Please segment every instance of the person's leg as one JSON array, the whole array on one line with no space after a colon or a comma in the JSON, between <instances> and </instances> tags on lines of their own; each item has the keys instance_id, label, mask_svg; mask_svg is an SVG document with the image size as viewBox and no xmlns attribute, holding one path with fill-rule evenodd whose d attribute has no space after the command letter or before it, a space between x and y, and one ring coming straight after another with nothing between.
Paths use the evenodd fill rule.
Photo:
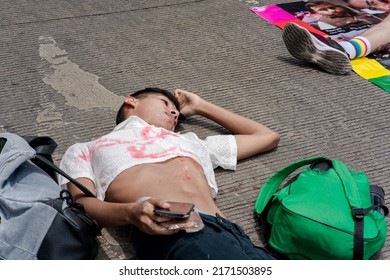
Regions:
<instances>
[{"instance_id":1,"label":"person's leg","mask_svg":"<svg viewBox=\"0 0 390 280\"><path fill-rule=\"evenodd\" d=\"M283 31L283 39L289 52L295 57L302 60L316 64L327 72L334 74L347 74L351 69L350 59L358 58L383 49L385 45L390 42L390 14L382 22L372 27L360 35L348 41L336 42L323 37L314 35L302 27L294 23L290 23L286 25Z\"/></svg>"},{"instance_id":2,"label":"person's leg","mask_svg":"<svg viewBox=\"0 0 390 280\"><path fill-rule=\"evenodd\" d=\"M349 57L343 48L334 41L321 36L314 35L304 28L295 23L289 23L284 27L282 36L286 46L291 55L299 59L310 63L314 63L327 72L333 74L341 75L350 72L352 68Z\"/></svg>"},{"instance_id":3,"label":"person's leg","mask_svg":"<svg viewBox=\"0 0 390 280\"><path fill-rule=\"evenodd\" d=\"M350 59L352 60L356 58L363 57L367 56L371 51L371 45L370 41L366 38L361 36L357 36L347 41L342 41L338 42L349 56Z\"/></svg>"},{"instance_id":4,"label":"person's leg","mask_svg":"<svg viewBox=\"0 0 390 280\"><path fill-rule=\"evenodd\" d=\"M366 39L369 42L370 46L370 50L366 53L369 54L378 51L383 50L384 46L390 43L390 13L382 22L373 26L369 29L360 35L359 37Z\"/></svg>"},{"instance_id":5,"label":"person's leg","mask_svg":"<svg viewBox=\"0 0 390 280\"><path fill-rule=\"evenodd\" d=\"M382 22L378 24L373 26L369 29L361 34L361 35L351 39L351 40L339 42L339 43L345 50L349 55L350 59L353 59L366 56L371 53L382 50L386 44L390 43L390 16L387 16Z\"/></svg>"},{"instance_id":6,"label":"person's leg","mask_svg":"<svg viewBox=\"0 0 390 280\"><path fill-rule=\"evenodd\" d=\"M138 256L141 259L151 259L196 260L226 260L230 259L232 260L247 259L270 260L275 259L267 251L262 248L254 246L248 236L236 225L220 217L200 214L205 226L200 232L190 233L180 232L176 234L168 236L152 236L136 231L135 237L133 241L136 245Z\"/></svg>"},{"instance_id":7,"label":"person's leg","mask_svg":"<svg viewBox=\"0 0 390 280\"><path fill-rule=\"evenodd\" d=\"M274 258L268 251L263 248L254 245L250 239L245 233L242 228L217 214L215 217L213 216L201 214L202 219L205 225L210 231L208 236L204 236L198 240L199 242L199 248L203 248L211 259L223 259L246 260L273 260Z\"/></svg>"}]
</instances>

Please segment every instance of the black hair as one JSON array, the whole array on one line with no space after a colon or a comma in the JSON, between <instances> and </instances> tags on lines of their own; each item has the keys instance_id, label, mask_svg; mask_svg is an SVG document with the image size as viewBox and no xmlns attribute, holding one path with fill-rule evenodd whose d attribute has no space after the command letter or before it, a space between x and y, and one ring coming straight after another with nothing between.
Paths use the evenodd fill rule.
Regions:
<instances>
[{"instance_id":1,"label":"black hair","mask_svg":"<svg viewBox=\"0 0 390 280\"><path fill-rule=\"evenodd\" d=\"M131 96L137 98L141 98L145 97L150 94L161 94L165 96L171 101L172 101L178 111L180 111L180 105L176 97L169 91L161 88L153 87L150 87L137 91L130 95ZM116 126L120 123L125 120L125 109L126 105L124 102L119 109L117 113L116 120ZM180 115L180 117L183 121L183 115Z\"/></svg>"}]
</instances>

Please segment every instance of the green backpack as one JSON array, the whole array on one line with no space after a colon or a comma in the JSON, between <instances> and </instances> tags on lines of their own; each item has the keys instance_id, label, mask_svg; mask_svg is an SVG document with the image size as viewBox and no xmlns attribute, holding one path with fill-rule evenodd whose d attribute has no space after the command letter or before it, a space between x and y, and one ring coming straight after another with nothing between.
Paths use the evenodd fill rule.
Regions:
<instances>
[{"instance_id":1,"label":"green backpack","mask_svg":"<svg viewBox=\"0 0 390 280\"><path fill-rule=\"evenodd\" d=\"M260 192L255 205L255 212L260 219L264 235L267 240L271 250L274 250L284 258L293 259L308 259L325 260L348 259L369 259L383 247L386 238L387 228L385 217L389 213L384 203L384 193L382 188L377 186L370 186L368 178L365 173L351 171L343 162L323 157L314 157L292 163L272 175L263 186ZM286 178L299 168L306 165L310 165L288 181L283 188L277 191Z\"/></svg>"}]
</instances>

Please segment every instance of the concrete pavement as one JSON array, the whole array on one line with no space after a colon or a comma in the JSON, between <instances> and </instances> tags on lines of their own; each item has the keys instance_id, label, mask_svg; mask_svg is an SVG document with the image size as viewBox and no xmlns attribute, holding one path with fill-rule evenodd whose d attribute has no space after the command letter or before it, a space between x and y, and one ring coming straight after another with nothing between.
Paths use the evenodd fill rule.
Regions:
<instances>
[{"instance_id":1,"label":"concrete pavement","mask_svg":"<svg viewBox=\"0 0 390 280\"><path fill-rule=\"evenodd\" d=\"M253 215L253 206L262 184L278 169L296 160L316 155L323 155L342 160L353 169L365 171L373 182L386 188L386 202L390 201L390 175L388 163L390 156L390 94L352 73L346 76L334 76L292 58L284 47L281 37L281 30L248 11L252 1L224 0L174 0L98 1L89 0L69 1L53 0L39 1L1 0L0 5L0 129L24 135L50 135L59 144L54 157L58 163L66 148L75 142L90 140L111 130L114 126L116 111L126 94L148 86L156 86L169 89L182 88L192 91L213 102L263 123L278 131L282 138L279 148L275 151L240 162L236 172L217 170L216 175L220 190L217 203L229 218L241 225L256 244L262 243ZM98 259L114 259L135 258L127 235L129 228L106 230L99 240L102 244ZM194 116L178 129L184 131L193 130L203 137L211 133L225 133L222 129L203 119ZM390 244L388 240L379 258L390 259ZM285 0L263 0L262 5L289 2Z\"/></svg>"}]
</instances>

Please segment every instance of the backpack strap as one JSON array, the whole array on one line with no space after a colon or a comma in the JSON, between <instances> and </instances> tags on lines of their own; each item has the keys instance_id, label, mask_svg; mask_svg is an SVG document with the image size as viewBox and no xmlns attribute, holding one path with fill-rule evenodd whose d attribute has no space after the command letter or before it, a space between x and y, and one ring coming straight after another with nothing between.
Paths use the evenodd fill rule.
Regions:
<instances>
[{"instance_id":1,"label":"backpack strap","mask_svg":"<svg viewBox=\"0 0 390 280\"><path fill-rule=\"evenodd\" d=\"M295 171L301 167L308 165L320 159L329 160L328 158L321 156L312 157L294 162L287 166L281 169L275 173L265 182L257 199L255 205L255 212L260 215L264 210L268 202L275 193L284 180Z\"/></svg>"},{"instance_id":2,"label":"backpack strap","mask_svg":"<svg viewBox=\"0 0 390 280\"><path fill-rule=\"evenodd\" d=\"M47 136L23 136L23 139L35 150L36 154L31 160L31 161L42 169L52 177L55 182L58 183L56 173L60 174L66 178L77 187L82 191L89 197L96 197L91 191L79 182L77 181L54 164L52 157L52 155L57 146L56 142L51 138Z\"/></svg>"},{"instance_id":3,"label":"backpack strap","mask_svg":"<svg viewBox=\"0 0 390 280\"><path fill-rule=\"evenodd\" d=\"M334 169L338 175L343 185L345 192L347 198L355 221L354 230L354 246L353 259L363 259L364 249L364 218L367 213L372 209L372 207L366 208L362 208L362 201L355 181L349 170L346 165L342 162L333 159L332 164ZM367 180L368 183L368 177Z\"/></svg>"},{"instance_id":4,"label":"backpack strap","mask_svg":"<svg viewBox=\"0 0 390 280\"><path fill-rule=\"evenodd\" d=\"M347 198L351 207L351 209L357 208L361 208L362 207L362 203L358 189L356 185L355 179L353 177L350 172L350 170L344 163L334 159L332 159L332 162L333 168L336 172L340 178L340 180L343 184ZM368 183L368 178L367 181Z\"/></svg>"},{"instance_id":5,"label":"backpack strap","mask_svg":"<svg viewBox=\"0 0 390 280\"><path fill-rule=\"evenodd\" d=\"M44 156L36 154L35 159L39 160L40 162L49 167L66 178L83 192L84 192L85 195L89 197L96 197L89 189L73 178L61 169L59 168L55 165L49 160L48 161Z\"/></svg>"},{"instance_id":6,"label":"backpack strap","mask_svg":"<svg viewBox=\"0 0 390 280\"><path fill-rule=\"evenodd\" d=\"M23 136L22 138L34 149L36 154L44 157L52 163L54 163L53 160L52 155L53 153L57 147L57 143L51 138L47 136ZM31 161L43 170L58 184L58 180L57 175L53 169L37 160L34 158L32 158Z\"/></svg>"},{"instance_id":7,"label":"backpack strap","mask_svg":"<svg viewBox=\"0 0 390 280\"><path fill-rule=\"evenodd\" d=\"M22 138L26 140L29 144L35 150L37 154L40 154L48 157L52 157L51 156L57 147L57 143L51 138L47 136L23 136Z\"/></svg>"}]
</instances>

